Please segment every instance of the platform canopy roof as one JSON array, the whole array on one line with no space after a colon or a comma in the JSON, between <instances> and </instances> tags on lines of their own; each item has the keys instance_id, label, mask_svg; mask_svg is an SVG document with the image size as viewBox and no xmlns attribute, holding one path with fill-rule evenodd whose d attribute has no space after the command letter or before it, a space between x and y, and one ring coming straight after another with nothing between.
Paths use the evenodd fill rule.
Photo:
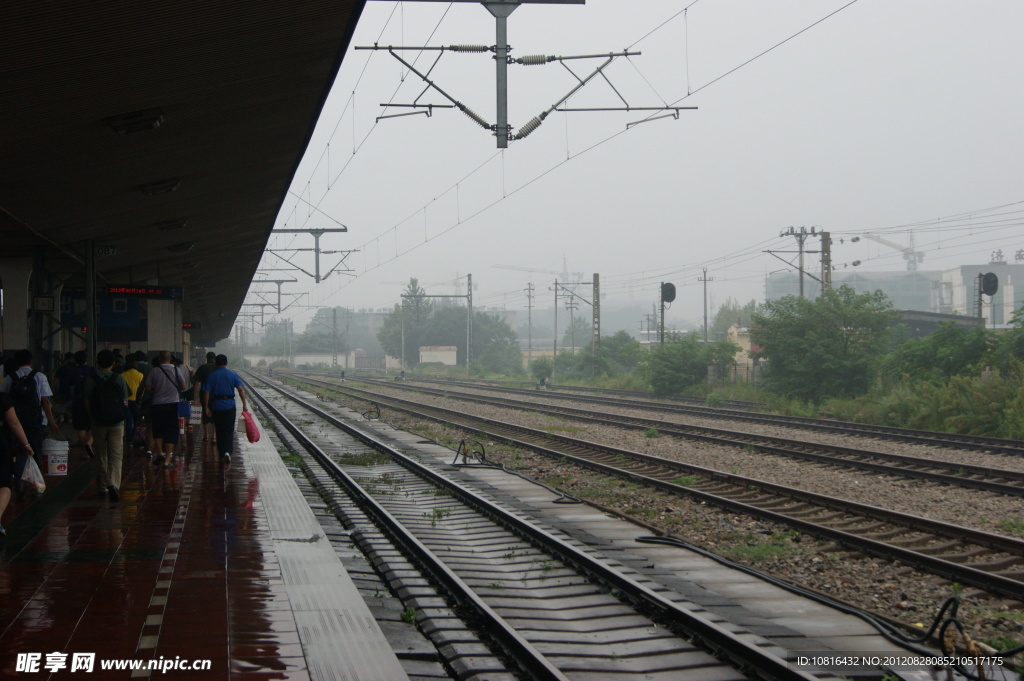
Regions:
<instances>
[{"instance_id":1,"label":"platform canopy roof","mask_svg":"<svg viewBox=\"0 0 1024 681\"><path fill-rule=\"evenodd\" d=\"M154 282L184 287L183 318L204 324L198 343L208 343L227 336L252 280L277 215L339 67L365 2L352 0L208 0L101 2L90 0L14 1L0 3L0 204L0 259L44 253L46 269L72 284L82 281L85 241L116 248L116 253L96 258L100 285Z\"/></svg>"}]
</instances>

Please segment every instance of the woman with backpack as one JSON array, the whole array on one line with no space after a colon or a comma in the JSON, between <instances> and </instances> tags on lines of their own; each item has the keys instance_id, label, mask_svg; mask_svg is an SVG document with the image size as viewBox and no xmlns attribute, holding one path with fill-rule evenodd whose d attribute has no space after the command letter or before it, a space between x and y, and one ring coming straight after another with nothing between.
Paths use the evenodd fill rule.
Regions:
<instances>
[{"instance_id":1,"label":"woman with backpack","mask_svg":"<svg viewBox=\"0 0 1024 681\"><path fill-rule=\"evenodd\" d=\"M125 415L125 402L130 392L122 376L113 372L114 357L112 351L104 349L97 354L97 364L99 368L95 375L87 380L83 398L85 407L91 418L95 452L97 459L96 483L99 493L109 495L110 501L118 502L121 480Z\"/></svg>"}]
</instances>

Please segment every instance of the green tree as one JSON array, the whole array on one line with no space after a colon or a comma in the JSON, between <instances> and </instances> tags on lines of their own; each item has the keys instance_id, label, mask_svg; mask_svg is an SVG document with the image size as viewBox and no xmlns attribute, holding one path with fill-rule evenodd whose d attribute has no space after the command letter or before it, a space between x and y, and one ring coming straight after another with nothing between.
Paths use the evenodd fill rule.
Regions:
<instances>
[{"instance_id":1,"label":"green tree","mask_svg":"<svg viewBox=\"0 0 1024 681\"><path fill-rule=\"evenodd\" d=\"M1019 374L1024 360L1024 306L1015 311L1011 324L1011 328L996 339L992 355L993 363L1005 374Z\"/></svg>"},{"instance_id":2,"label":"green tree","mask_svg":"<svg viewBox=\"0 0 1024 681\"><path fill-rule=\"evenodd\" d=\"M425 345L434 345L439 343L424 342L425 336L433 306L425 291L420 287L416 278L411 278L404 292L401 303L395 305L393 310L385 319L377 336L378 341L388 355L402 359L404 365L410 366L419 362L419 347Z\"/></svg>"},{"instance_id":3,"label":"green tree","mask_svg":"<svg viewBox=\"0 0 1024 681\"><path fill-rule=\"evenodd\" d=\"M626 331L620 331L612 336L606 336L601 338L601 348L606 357L614 362L625 370L631 371L640 363L644 352L641 344Z\"/></svg>"},{"instance_id":4,"label":"green tree","mask_svg":"<svg viewBox=\"0 0 1024 681\"><path fill-rule=\"evenodd\" d=\"M859 294L850 287L844 286L836 290L828 291L814 301L790 295L767 303L752 318L751 341L761 349L754 353L754 357L768 360L764 372L764 386L770 391L816 402L828 397L847 397L865 394L872 381L875 368L888 340L888 326L894 315L890 301L881 291Z\"/></svg>"},{"instance_id":5,"label":"green tree","mask_svg":"<svg viewBox=\"0 0 1024 681\"><path fill-rule=\"evenodd\" d=\"M994 340L991 332L982 327L964 328L948 323L942 325L938 330L924 337L911 339L903 343L885 357L882 363L882 375L887 378L886 383L905 377L915 380L926 380L936 383L945 383L953 376L969 373L974 374L979 372L983 364L987 363Z\"/></svg>"},{"instance_id":6,"label":"green tree","mask_svg":"<svg viewBox=\"0 0 1024 681\"><path fill-rule=\"evenodd\" d=\"M552 360L547 357L540 357L532 362L529 367L530 372L538 382L540 382L552 376L553 366Z\"/></svg>"},{"instance_id":7,"label":"green tree","mask_svg":"<svg viewBox=\"0 0 1024 681\"><path fill-rule=\"evenodd\" d=\"M407 287L402 301L385 319L378 337L383 348L393 357L402 357L402 340L404 324L404 361L408 367L419 362L419 347L424 346L456 346L457 364L464 365L466 360L467 308L462 306L434 306L413 277ZM472 355L476 369L495 373L514 374L522 371L517 338L514 331L502 320L483 312L473 312L473 342Z\"/></svg>"},{"instance_id":8,"label":"green tree","mask_svg":"<svg viewBox=\"0 0 1024 681\"><path fill-rule=\"evenodd\" d=\"M689 387L704 381L707 376L706 352L696 334L692 333L681 336L670 336L665 343L654 346L649 350L640 367L641 373L654 392L660 395L677 394Z\"/></svg>"},{"instance_id":9,"label":"green tree","mask_svg":"<svg viewBox=\"0 0 1024 681\"><path fill-rule=\"evenodd\" d=\"M563 347L568 348L574 347L579 348L590 347L592 344L592 319L579 315L574 315L564 331L560 343Z\"/></svg>"},{"instance_id":10,"label":"green tree","mask_svg":"<svg viewBox=\"0 0 1024 681\"><path fill-rule=\"evenodd\" d=\"M725 303L721 305L715 314L712 322L709 326L709 339L718 339L725 338L729 327L734 324L744 327L750 327L753 316L757 309L757 301L753 300L741 305L738 301L728 298Z\"/></svg>"},{"instance_id":11,"label":"green tree","mask_svg":"<svg viewBox=\"0 0 1024 681\"><path fill-rule=\"evenodd\" d=\"M295 347L297 352L332 352L336 349L340 354L348 351L346 344L345 331L347 311L343 308L322 308L318 309L311 321L296 339Z\"/></svg>"},{"instance_id":12,"label":"green tree","mask_svg":"<svg viewBox=\"0 0 1024 681\"><path fill-rule=\"evenodd\" d=\"M286 333L287 320L274 320L267 323L264 330L264 334L258 350L259 354L276 357L281 357L285 355L287 346Z\"/></svg>"}]
</instances>

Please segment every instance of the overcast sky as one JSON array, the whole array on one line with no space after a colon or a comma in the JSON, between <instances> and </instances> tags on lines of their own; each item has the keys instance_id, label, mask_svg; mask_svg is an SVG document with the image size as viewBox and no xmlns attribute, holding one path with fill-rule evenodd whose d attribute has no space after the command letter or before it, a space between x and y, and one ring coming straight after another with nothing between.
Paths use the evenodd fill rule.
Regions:
<instances>
[{"instance_id":1,"label":"overcast sky","mask_svg":"<svg viewBox=\"0 0 1024 681\"><path fill-rule=\"evenodd\" d=\"M762 250L795 250L795 240L778 234L793 225L832 230L836 269L860 259L860 270L905 271L902 252L867 240L851 245L848 237L868 231L908 245L911 224L927 270L988 262L996 248L1011 262L1024 247L1024 40L1024 4L1015 0L858 0L738 0L700 0L691 4L663 1L587 0L586 5L521 5L507 21L512 57L537 54L566 56L636 49L642 55L618 59L603 72L630 105L700 107L628 128L651 112L553 113L528 137L499 152L493 136L456 109L376 121L377 116L411 111L378 106L383 102L412 103L427 86L385 51L349 50L276 228L348 226L349 233L324 235L322 249L351 250L349 274L333 273L318 285L301 272L284 291L308 293L286 313L300 324L313 313L303 305L341 305L357 309L391 307L412 275L432 293L456 293L451 281L472 273L475 305L524 309L526 284L534 282L539 308L551 306L550 287L567 261L568 272L601 273L604 306L635 302L649 309L661 281L675 282L680 294L669 316L677 323L701 318L701 276L706 266L713 303L764 298L764 275L787 266ZM494 44L494 18L478 3L368 2L351 46ZM437 85L490 122L495 121L494 64L491 54L445 53L429 75ZM545 66L509 66L509 123L518 128L566 94L578 81L558 62ZM599 76L567 102L570 107L621 107L615 91ZM311 236L281 235L272 239L272 249L311 248ZM401 52L419 70L429 70L438 53ZM583 78L604 60L566 61ZM312 272L310 254L281 252L293 262ZM266 255L264 268L289 268L277 255ZM440 94L428 91L420 103L448 104ZM323 255L321 269L335 265L340 255ZM535 273L495 268L495 264L541 270Z\"/></svg>"}]
</instances>

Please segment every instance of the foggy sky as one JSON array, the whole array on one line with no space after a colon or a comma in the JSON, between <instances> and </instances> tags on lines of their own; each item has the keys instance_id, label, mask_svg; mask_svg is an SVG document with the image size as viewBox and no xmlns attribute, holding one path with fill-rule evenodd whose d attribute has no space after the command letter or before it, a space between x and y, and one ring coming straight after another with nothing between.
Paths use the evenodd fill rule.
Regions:
<instances>
[{"instance_id":1,"label":"foggy sky","mask_svg":"<svg viewBox=\"0 0 1024 681\"><path fill-rule=\"evenodd\" d=\"M987 262L998 247L1011 262L1024 244L1024 229L1008 207L997 226L980 214L970 219L938 220L1024 200L1024 107L1020 84L1024 83L1024 4L1007 0L963 4L945 0L859 1L729 75L722 75L813 24L849 2L702 0L640 41L686 5L680 2L589 0L585 6L522 5L508 20L512 56L590 54L635 49L643 55L617 60L605 73L632 107L674 103L699 109L625 129L649 112L552 113L537 131L500 153L493 137L456 109L379 121L383 102L410 103L426 86L386 53L349 50L276 228L349 226L348 234L323 236L322 249L359 249L347 259L356 276L334 273L318 286L301 272L284 291L309 293L284 315L304 321L313 315L304 305L391 307L412 275L431 293L455 293L451 280L473 273L475 305L524 308L527 283L537 287L537 307L551 306L554 274L497 269L495 264L561 271L564 256L570 272L601 273L604 306L634 302L649 309L661 281L675 282L680 294L668 318L693 321L701 317L703 268L707 267L712 301L763 299L765 274L787 266L762 250L795 250L795 241L778 233L792 225L831 230L837 270L857 259L863 271L904 271L902 253L871 242L837 242L868 230L905 245L910 239L904 225L931 221L914 233L927 270ZM351 45L494 44L494 19L477 4L368 2ZM444 54L429 76L443 89L494 123L494 65L490 54ZM519 127L563 96L576 82L562 65L509 66L510 124ZM615 92L598 77L567 104L574 107L621 106ZM312 247L312 236L281 235L272 239L271 248ZM597 59L567 62L582 78L600 63ZM284 255L311 272L311 255ZM428 70L437 53L423 53L415 65ZM289 268L274 256L264 256L265 268ZM419 101L448 103L432 91ZM323 255L325 270L341 256Z\"/></svg>"}]
</instances>

